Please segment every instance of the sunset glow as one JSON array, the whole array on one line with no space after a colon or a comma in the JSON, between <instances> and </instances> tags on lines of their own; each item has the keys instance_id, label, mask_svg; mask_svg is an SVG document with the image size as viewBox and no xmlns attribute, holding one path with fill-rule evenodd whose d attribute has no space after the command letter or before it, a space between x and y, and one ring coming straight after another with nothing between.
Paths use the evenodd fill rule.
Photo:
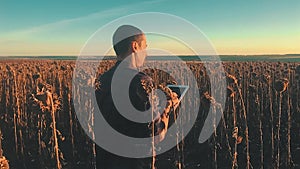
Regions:
<instances>
[{"instance_id":1,"label":"sunset glow","mask_svg":"<svg viewBox=\"0 0 300 169\"><path fill-rule=\"evenodd\" d=\"M148 12L160 12L167 13L178 16L187 20L199 28L207 37L220 55L230 55L277 54L300 53L300 22L298 22L300 14L300 1L294 0L286 2L277 0L273 1L228 1L224 2L210 1L205 2L160 0L152 1L142 1L132 0L128 1L117 1L104 3L99 1L79 2L71 2L62 4L60 1L43 2L33 1L21 1L17 3L7 1L1 2L0 11L0 19L1 23L0 32L0 56L21 56L48 55L52 56L60 55L77 56L83 46L92 34L106 24L120 17L135 13ZM177 42L165 40L161 41L159 38L149 39L149 45L155 48L162 47L172 53L179 55L193 55L193 53Z\"/></svg>"}]
</instances>

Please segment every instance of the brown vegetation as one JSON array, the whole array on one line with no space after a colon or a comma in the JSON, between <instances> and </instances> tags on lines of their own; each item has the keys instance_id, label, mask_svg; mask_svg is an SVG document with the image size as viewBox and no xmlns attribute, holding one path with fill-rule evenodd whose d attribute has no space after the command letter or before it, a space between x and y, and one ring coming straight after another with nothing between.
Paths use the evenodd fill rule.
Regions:
<instances>
[{"instance_id":1,"label":"brown vegetation","mask_svg":"<svg viewBox=\"0 0 300 169\"><path fill-rule=\"evenodd\" d=\"M158 164L163 168L184 168L188 169L201 168L286 168L299 167L300 149L300 115L300 63L262 62L224 62L228 86L225 110L218 110L217 102L210 95L210 80L203 63L191 61L187 63L197 80L201 96L201 107L195 124L188 136L173 149L164 154L158 156ZM77 120L72 103L72 79L75 62L73 61L8 60L0 62L0 125L3 135L2 145L4 154L10 162L10 168L22 169L27 168L94 168L95 160L94 144L86 135ZM198 144L198 137L209 109L212 105L216 111L223 111L223 117L219 125L215 124L215 133L206 143ZM157 70L144 70L158 83L174 81L174 79L164 72ZM163 61L158 63L175 70L182 81L176 83L183 84L189 79L172 61ZM85 76L91 68L87 67L76 77L82 79L82 85L93 85L94 77ZM114 61L103 61L96 72L100 74L107 70L113 65ZM181 119L181 124L187 122L189 117ZM192 99L189 104L194 104ZM153 64L153 60L147 64Z\"/></svg>"}]
</instances>

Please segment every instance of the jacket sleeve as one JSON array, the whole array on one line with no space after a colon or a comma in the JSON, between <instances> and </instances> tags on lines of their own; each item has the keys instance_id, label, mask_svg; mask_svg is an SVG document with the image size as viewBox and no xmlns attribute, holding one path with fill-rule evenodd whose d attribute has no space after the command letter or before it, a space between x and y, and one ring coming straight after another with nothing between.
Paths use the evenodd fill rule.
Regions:
<instances>
[{"instance_id":1,"label":"jacket sleeve","mask_svg":"<svg viewBox=\"0 0 300 169\"><path fill-rule=\"evenodd\" d=\"M158 87L156 87L153 81L150 77L146 76L145 76L141 78L141 82L140 83L141 85L139 89L139 96L144 102L145 109L149 109L150 107L152 114L153 112L153 118L151 122L149 124L150 136L157 136L155 142L157 143L163 140L166 134L168 128L169 118L168 114L170 110L170 108L168 104L165 108L161 109L159 107L159 98L157 93L156 90Z\"/></svg>"}]
</instances>

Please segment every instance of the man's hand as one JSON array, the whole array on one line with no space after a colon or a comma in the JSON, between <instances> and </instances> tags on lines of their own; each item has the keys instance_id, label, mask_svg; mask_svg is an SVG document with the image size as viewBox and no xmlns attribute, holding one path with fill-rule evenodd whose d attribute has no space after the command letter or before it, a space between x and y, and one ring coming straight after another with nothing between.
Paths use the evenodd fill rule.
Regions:
<instances>
[{"instance_id":1,"label":"man's hand","mask_svg":"<svg viewBox=\"0 0 300 169\"><path fill-rule=\"evenodd\" d=\"M0 158L0 169L9 169L8 159L7 161L6 158L3 156L1 157Z\"/></svg>"},{"instance_id":2,"label":"man's hand","mask_svg":"<svg viewBox=\"0 0 300 169\"><path fill-rule=\"evenodd\" d=\"M158 127L158 129L157 131L159 136L155 141L155 143L161 142L165 137L166 133L168 129L169 121L169 114L174 110L175 110L179 103L178 96L175 92L171 92L169 96L170 96L170 99L168 99L166 106L162 115L161 116L159 125L164 127ZM164 125L161 125L162 124Z\"/></svg>"},{"instance_id":3,"label":"man's hand","mask_svg":"<svg viewBox=\"0 0 300 169\"><path fill-rule=\"evenodd\" d=\"M171 92L170 97L170 98L167 102L166 108L165 109L165 113L167 113L167 116L169 114L173 107L174 111L175 110L179 104L179 101L178 96L175 92Z\"/></svg>"}]
</instances>

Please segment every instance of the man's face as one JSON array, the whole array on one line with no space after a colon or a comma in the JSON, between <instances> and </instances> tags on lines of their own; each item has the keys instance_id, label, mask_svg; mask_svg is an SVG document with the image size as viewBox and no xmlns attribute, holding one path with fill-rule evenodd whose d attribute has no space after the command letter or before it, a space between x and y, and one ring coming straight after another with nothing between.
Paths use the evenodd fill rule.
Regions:
<instances>
[{"instance_id":1,"label":"man's face","mask_svg":"<svg viewBox=\"0 0 300 169\"><path fill-rule=\"evenodd\" d=\"M146 36L144 34L140 36L140 39L136 54L136 59L135 57L136 62L136 66L139 67L141 67L144 63L145 59L147 55L147 54L146 50L147 46Z\"/></svg>"}]
</instances>

